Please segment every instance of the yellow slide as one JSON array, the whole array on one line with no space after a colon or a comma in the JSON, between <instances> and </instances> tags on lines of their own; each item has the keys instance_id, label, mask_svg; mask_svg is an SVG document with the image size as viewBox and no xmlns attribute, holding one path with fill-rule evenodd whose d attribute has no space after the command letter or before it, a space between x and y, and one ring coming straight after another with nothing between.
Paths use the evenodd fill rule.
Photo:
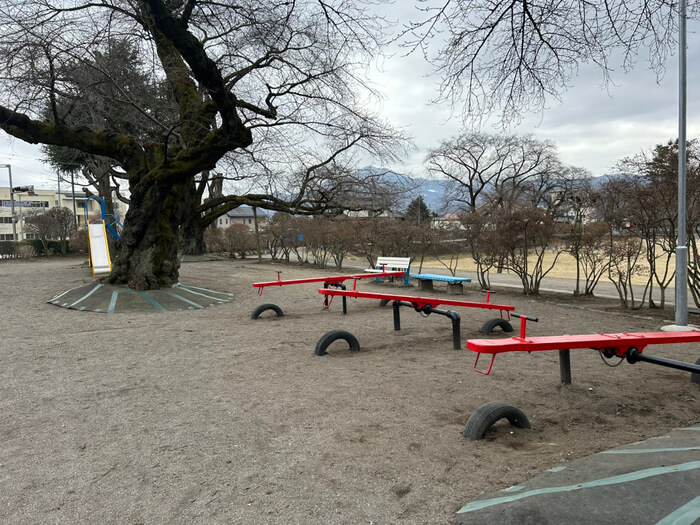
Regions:
<instances>
[{"instance_id":1,"label":"yellow slide","mask_svg":"<svg viewBox=\"0 0 700 525\"><path fill-rule=\"evenodd\" d=\"M93 272L93 276L98 277L109 275L112 270L111 259L109 253L106 230L104 221L98 224L88 224L89 248L89 257Z\"/></svg>"}]
</instances>

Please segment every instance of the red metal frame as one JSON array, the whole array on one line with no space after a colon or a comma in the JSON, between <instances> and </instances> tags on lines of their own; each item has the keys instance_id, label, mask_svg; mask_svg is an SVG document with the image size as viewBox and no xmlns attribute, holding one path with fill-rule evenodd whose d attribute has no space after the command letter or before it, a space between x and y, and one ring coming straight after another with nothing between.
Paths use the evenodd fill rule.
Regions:
<instances>
[{"instance_id":1,"label":"red metal frame","mask_svg":"<svg viewBox=\"0 0 700 525\"><path fill-rule=\"evenodd\" d=\"M524 351L529 352L538 351L565 350L587 348L604 351L612 356L625 357L631 348L636 348L641 353L647 345L700 342L700 331L627 333L605 334L567 335L557 336L525 337L524 322L521 326L520 336L506 339L473 339L467 341L466 348L477 353L474 365L475 371L488 375L492 368L496 355L505 352ZM477 369L478 361L481 354L491 354L492 358L487 372Z\"/></svg>"},{"instance_id":2,"label":"red metal frame","mask_svg":"<svg viewBox=\"0 0 700 525\"><path fill-rule=\"evenodd\" d=\"M435 308L441 305L458 306L468 308L478 308L496 310L501 310L501 316L503 312L508 312L516 310L514 306L495 304L489 302L490 294L487 294L487 298L486 302L475 302L463 301L439 298L431 298L408 295L404 295L358 291L355 282L352 290L323 289L319 289L319 293L333 297L335 295L348 297L374 299L396 301L403 301L411 303L417 309L421 309L428 305ZM507 318L510 319L510 313Z\"/></svg>"},{"instance_id":3,"label":"red metal frame","mask_svg":"<svg viewBox=\"0 0 700 525\"><path fill-rule=\"evenodd\" d=\"M354 280L366 278L389 277L397 277L405 275L405 271L387 271L347 275L340 275L324 277L320 277L297 279L281 280L281 271L277 271L278 277L276 281L252 283L254 288L259 288L258 295L262 295L263 289L269 286L278 286L304 284L320 282L324 282L327 286L332 286L340 284L347 280L352 279Z\"/></svg>"}]
</instances>

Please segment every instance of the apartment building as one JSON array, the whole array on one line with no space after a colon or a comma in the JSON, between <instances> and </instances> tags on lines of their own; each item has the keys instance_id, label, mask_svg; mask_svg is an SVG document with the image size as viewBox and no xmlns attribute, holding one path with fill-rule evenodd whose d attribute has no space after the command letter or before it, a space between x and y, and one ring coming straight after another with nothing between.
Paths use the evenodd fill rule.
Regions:
<instances>
[{"instance_id":1,"label":"apartment building","mask_svg":"<svg viewBox=\"0 0 700 525\"><path fill-rule=\"evenodd\" d=\"M65 207L75 212L76 220L78 228L86 226L87 222L84 204L86 197L83 192L75 194L74 199L72 192L58 192L54 190L35 189L31 191L13 191L15 221L12 217L12 199L9 187L0 187L0 241L32 239L33 235L26 228L25 220L27 216L45 212L50 208L57 207ZM101 214L99 202L91 198L88 202L88 216Z\"/></svg>"}]
</instances>

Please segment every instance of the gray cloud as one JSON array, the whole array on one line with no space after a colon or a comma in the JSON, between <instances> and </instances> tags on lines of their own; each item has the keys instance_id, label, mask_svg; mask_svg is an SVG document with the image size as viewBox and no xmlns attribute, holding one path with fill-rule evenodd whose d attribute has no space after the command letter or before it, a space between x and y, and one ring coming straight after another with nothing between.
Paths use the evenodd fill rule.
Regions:
<instances>
[{"instance_id":1,"label":"gray cloud","mask_svg":"<svg viewBox=\"0 0 700 525\"><path fill-rule=\"evenodd\" d=\"M622 158L676 137L678 126L678 64L676 55L666 62L666 75L657 83L656 75L648 69L642 57L636 68L626 74L619 69L613 76L614 83L606 90L601 87L602 75L595 67L584 65L561 101L552 100L541 114L525 115L522 122L508 131L515 133L533 133L536 137L555 141L565 163L586 168L595 175L604 175ZM441 140L456 135L464 127L461 120L446 104L434 105L429 102L436 97L439 81L418 51L405 56L405 50L393 48L391 57L379 60L369 73L370 78L386 97L380 107L381 114L396 126L404 128L414 137L417 149L402 163L387 167L401 172L422 175L422 161L429 148L437 146ZM12 163L13 176L18 184L37 183L38 174L43 174L47 185L55 184L55 178L48 166L40 162L41 155L38 147L25 144L18 140L10 141L5 133L0 133L0 163ZM688 138L700 137L700 36L690 32L688 59ZM388 17L398 21L398 28L416 14L412 3L400 2L396 5L383 8ZM492 132L501 128L488 121L481 129ZM697 22L689 21L689 30L693 30ZM362 161L371 164L376 163L369 158Z\"/></svg>"}]
</instances>

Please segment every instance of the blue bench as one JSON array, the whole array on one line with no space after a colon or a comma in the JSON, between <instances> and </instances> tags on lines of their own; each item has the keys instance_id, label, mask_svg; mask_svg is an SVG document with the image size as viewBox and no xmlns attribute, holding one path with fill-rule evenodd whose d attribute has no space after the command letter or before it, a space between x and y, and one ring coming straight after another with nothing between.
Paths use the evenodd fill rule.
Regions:
<instances>
[{"instance_id":1,"label":"blue bench","mask_svg":"<svg viewBox=\"0 0 700 525\"><path fill-rule=\"evenodd\" d=\"M450 276L449 275L431 274L414 274L410 277L420 280L420 290L427 291L433 291L433 281L448 282L448 292L455 293L462 293L462 283L467 282L471 282L470 278Z\"/></svg>"}]
</instances>

